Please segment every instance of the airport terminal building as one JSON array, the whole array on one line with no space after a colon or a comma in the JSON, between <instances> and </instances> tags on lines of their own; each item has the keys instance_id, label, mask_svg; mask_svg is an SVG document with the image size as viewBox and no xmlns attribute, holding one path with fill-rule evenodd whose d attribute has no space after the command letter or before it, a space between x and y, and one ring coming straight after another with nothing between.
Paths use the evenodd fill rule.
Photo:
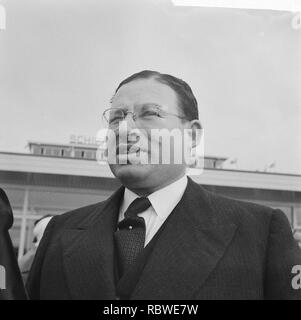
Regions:
<instances>
[{"instance_id":1,"label":"airport terminal building","mask_svg":"<svg viewBox=\"0 0 301 320\"><path fill-rule=\"evenodd\" d=\"M19 259L32 245L32 231L34 221L47 214L58 215L73 209L104 200L120 185L110 171L105 161L96 161L97 149L94 144L75 142L68 144L56 144L29 142L29 153L18 153L0 152L0 187L6 191L12 205L14 216L14 225L10 232L13 243L18 252ZM292 229L301 229L301 175L282 174L265 172L255 172L223 169L223 163L227 158L211 157L205 157L203 174L191 176L193 180L210 190L225 196L258 203L281 209L289 219Z\"/></svg>"}]
</instances>

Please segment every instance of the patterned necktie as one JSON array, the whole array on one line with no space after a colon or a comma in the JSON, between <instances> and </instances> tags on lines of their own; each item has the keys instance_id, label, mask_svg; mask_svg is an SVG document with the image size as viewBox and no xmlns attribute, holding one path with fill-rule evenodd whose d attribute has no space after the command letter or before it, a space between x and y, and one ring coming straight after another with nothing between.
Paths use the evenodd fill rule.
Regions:
<instances>
[{"instance_id":1,"label":"patterned necktie","mask_svg":"<svg viewBox=\"0 0 301 320\"><path fill-rule=\"evenodd\" d=\"M138 214L144 211L151 206L151 204L148 198L142 197L134 200L130 205L124 214L125 218L117 224L118 229L115 233L115 238L119 255L120 275L123 275L131 266L135 261L139 253L143 250L144 246L145 238L145 230L146 230L144 218L138 216Z\"/></svg>"}]
</instances>

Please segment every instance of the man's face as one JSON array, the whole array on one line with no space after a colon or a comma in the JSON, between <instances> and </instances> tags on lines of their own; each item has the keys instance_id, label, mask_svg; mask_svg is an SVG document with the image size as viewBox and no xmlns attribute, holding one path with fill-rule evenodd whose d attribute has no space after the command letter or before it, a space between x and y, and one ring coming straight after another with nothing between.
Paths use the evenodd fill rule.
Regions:
<instances>
[{"instance_id":1,"label":"man's face","mask_svg":"<svg viewBox=\"0 0 301 320\"><path fill-rule=\"evenodd\" d=\"M162 117L147 118L147 120L142 120L139 118L134 121L131 113L127 114L126 118L121 124L127 126L127 131L116 129L117 141L117 146L108 140L108 148L119 148L121 139L120 135L125 135L122 140L128 142L133 141L131 135L127 135L131 129L140 129L143 133L136 145L139 145L140 150L145 150L148 160L148 164L130 163L118 164L118 160L125 156L129 156L129 152L125 149L127 154L120 154L117 158L117 164L109 164L114 175L127 187L132 188L155 189L181 176L185 171L185 164L181 163L173 164L173 143L171 143L169 153L171 153L171 163L167 164L162 164L161 157L159 163L154 163L151 159L151 154L162 152L162 141L151 138L151 133L152 129L167 129L169 132L176 128L182 130L190 124L175 115L182 116L178 104L178 100L175 91L168 86L159 82L154 79L139 79L124 85L117 92L112 101L112 108L121 108L128 111L138 113L151 105L158 105L163 110ZM172 113L173 115L166 114L163 112Z\"/></svg>"}]
</instances>

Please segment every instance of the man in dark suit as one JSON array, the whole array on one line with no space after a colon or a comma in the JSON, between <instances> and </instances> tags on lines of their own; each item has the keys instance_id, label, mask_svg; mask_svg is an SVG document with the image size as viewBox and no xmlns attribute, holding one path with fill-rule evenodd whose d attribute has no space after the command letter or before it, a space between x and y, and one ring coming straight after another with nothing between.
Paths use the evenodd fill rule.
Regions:
<instances>
[{"instance_id":1,"label":"man in dark suit","mask_svg":"<svg viewBox=\"0 0 301 320\"><path fill-rule=\"evenodd\" d=\"M116 162L109 160L111 170L123 185L106 201L81 208L53 218L46 229L35 258L27 286L30 298L35 299L231 299L301 299L301 290L292 286L293 277L292 268L296 265L301 265L301 252L293 236L287 219L281 211L258 205L230 199L209 192L185 175L186 166L184 161L178 164L172 156L169 164L163 164L161 155L159 163L137 161L137 152L150 160L150 154L162 152L162 140L151 139L150 130L155 129L179 129L182 133L186 129L191 132L192 146L197 143L196 131L201 128L198 118L197 102L188 84L178 78L152 71L143 71L129 77L119 85L112 99L112 106L103 113L110 127L117 137L117 146L109 138L108 149L117 149ZM131 130L120 129L122 123L131 129L143 129L144 134L135 141ZM126 135L126 143L120 141ZM174 151L175 145L171 145L170 151Z\"/></svg>"}]
</instances>

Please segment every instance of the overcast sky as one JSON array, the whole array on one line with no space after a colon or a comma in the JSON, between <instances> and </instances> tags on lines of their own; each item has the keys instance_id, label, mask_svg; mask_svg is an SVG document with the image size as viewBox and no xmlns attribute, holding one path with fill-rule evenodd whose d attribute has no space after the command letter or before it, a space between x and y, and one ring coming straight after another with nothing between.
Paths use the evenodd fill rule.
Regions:
<instances>
[{"instance_id":1,"label":"overcast sky","mask_svg":"<svg viewBox=\"0 0 301 320\"><path fill-rule=\"evenodd\" d=\"M0 31L0 106L1 112L0 151L29 152L25 147L28 140L68 143L70 134L93 136L100 127L101 113L108 105L113 92L120 81L131 74L144 69L149 69L171 74L181 78L190 84L199 102L201 119L205 132L205 154L239 159L236 167L247 170L262 170L267 164L277 161L274 171L301 174L301 30L292 29L291 22L294 15L288 12L251 10L174 7L169 1L149 0L130 1L68 0L0 0L6 9L7 19L6 31Z\"/></svg>"}]
</instances>

